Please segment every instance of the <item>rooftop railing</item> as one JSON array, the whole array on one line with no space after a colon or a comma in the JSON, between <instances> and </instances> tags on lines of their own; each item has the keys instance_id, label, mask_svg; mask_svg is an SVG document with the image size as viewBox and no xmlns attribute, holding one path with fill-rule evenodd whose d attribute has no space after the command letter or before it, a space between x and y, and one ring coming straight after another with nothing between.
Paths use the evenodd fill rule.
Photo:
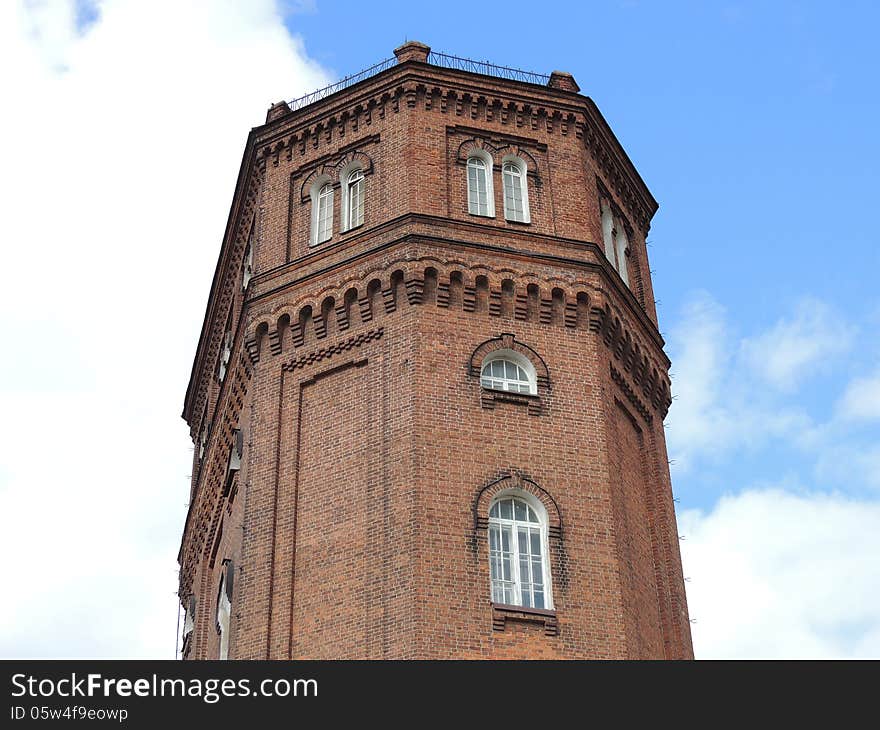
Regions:
<instances>
[{"instance_id":1,"label":"rooftop railing","mask_svg":"<svg viewBox=\"0 0 880 730\"><path fill-rule=\"evenodd\" d=\"M534 84L547 85L551 76L494 64L487 61L476 61L439 52L431 51L428 55L428 63L436 66ZM397 64L398 60L395 56L383 60L354 74L345 77L339 81L288 102L289 108L293 111L298 110L379 73Z\"/></svg>"}]
</instances>

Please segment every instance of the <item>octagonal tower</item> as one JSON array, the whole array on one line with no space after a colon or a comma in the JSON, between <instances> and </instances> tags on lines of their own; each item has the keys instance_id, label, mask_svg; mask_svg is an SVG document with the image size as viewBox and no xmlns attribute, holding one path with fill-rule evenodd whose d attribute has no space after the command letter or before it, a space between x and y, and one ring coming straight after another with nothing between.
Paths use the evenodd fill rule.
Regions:
<instances>
[{"instance_id":1,"label":"octagonal tower","mask_svg":"<svg viewBox=\"0 0 880 730\"><path fill-rule=\"evenodd\" d=\"M597 109L568 73L543 76L433 53L420 43L406 43L389 60L297 102L275 104L248 138L183 409L195 446L191 500L180 551L180 595L186 614L183 656L190 658L691 658L692 650L663 428L670 400L667 359L658 329L644 238L657 204Z\"/></svg>"}]
</instances>

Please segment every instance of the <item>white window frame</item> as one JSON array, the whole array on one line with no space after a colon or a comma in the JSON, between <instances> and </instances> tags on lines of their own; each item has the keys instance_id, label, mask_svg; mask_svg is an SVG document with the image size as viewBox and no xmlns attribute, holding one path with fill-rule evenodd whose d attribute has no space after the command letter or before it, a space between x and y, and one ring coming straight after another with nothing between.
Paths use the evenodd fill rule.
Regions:
<instances>
[{"instance_id":1,"label":"white window frame","mask_svg":"<svg viewBox=\"0 0 880 730\"><path fill-rule=\"evenodd\" d=\"M613 266L615 263L615 253L613 237L614 223L614 216L607 202L603 201L601 205L601 221L603 236L604 249L606 257Z\"/></svg>"},{"instance_id":2,"label":"white window frame","mask_svg":"<svg viewBox=\"0 0 880 730\"><path fill-rule=\"evenodd\" d=\"M628 246L628 241L622 225L618 221L617 226L615 245L615 250L617 258L617 269L624 282L629 286L628 272L626 258L626 253Z\"/></svg>"},{"instance_id":3,"label":"white window frame","mask_svg":"<svg viewBox=\"0 0 880 730\"><path fill-rule=\"evenodd\" d=\"M502 492L494 497L489 507L487 538L490 557L489 575L490 587L490 596L493 603L504 603L495 599L495 587L492 575L492 537L493 526L497 528L509 527L511 537L510 553L513 594L513 603L507 605L553 611L552 581L550 566L548 525L548 514L542 503L532 495L522 490L515 489ZM522 597L523 583L521 573L518 533L518 527L526 527L533 530L537 526L533 522L491 516L491 511L495 504L510 498L521 500L533 510L538 520L537 527L540 537L544 603L544 607L525 606Z\"/></svg>"},{"instance_id":4,"label":"white window frame","mask_svg":"<svg viewBox=\"0 0 880 730\"><path fill-rule=\"evenodd\" d=\"M467 193L469 214L484 217L495 218L493 176L493 161L490 155L482 150L473 150L468 158L466 168ZM471 181L471 169L482 169L475 164L476 159L484 164L483 170L486 187L486 197L487 203L486 212L479 212L479 198L474 206L475 193L478 197L479 191L474 191Z\"/></svg>"},{"instance_id":5,"label":"white window frame","mask_svg":"<svg viewBox=\"0 0 880 730\"><path fill-rule=\"evenodd\" d=\"M481 364L480 381L481 387L491 390L518 393L523 393L518 389L507 387L514 384L522 384L521 380L511 380L505 377L501 378L486 373L486 369L494 361L509 361L520 367L526 373L529 390L528 394L537 396L537 376L535 368L529 359L517 352L507 349L500 349L492 352L485 357ZM484 384L484 379L500 381L501 387Z\"/></svg>"},{"instance_id":6,"label":"white window frame","mask_svg":"<svg viewBox=\"0 0 880 730\"><path fill-rule=\"evenodd\" d=\"M231 603L228 598L225 585L226 579L225 569L221 576L217 607L217 623L220 631L219 660L228 660L230 631L231 609Z\"/></svg>"},{"instance_id":7,"label":"white window frame","mask_svg":"<svg viewBox=\"0 0 880 730\"><path fill-rule=\"evenodd\" d=\"M624 282L629 286L628 268L626 259L626 255L629 245L623 224L618 217L614 215L608 202L604 200L601 203L601 220L604 249L606 257L621 277Z\"/></svg>"},{"instance_id":8,"label":"white window frame","mask_svg":"<svg viewBox=\"0 0 880 730\"><path fill-rule=\"evenodd\" d=\"M506 156L502 163L502 182L505 220L523 223L530 223L530 213L527 176L528 169L526 164L521 158L514 156ZM516 217L513 211L508 208L508 186L518 185L521 198L522 210L522 217ZM507 168L513 168L516 173L515 177Z\"/></svg>"},{"instance_id":9,"label":"white window frame","mask_svg":"<svg viewBox=\"0 0 880 730\"><path fill-rule=\"evenodd\" d=\"M333 234L334 210L334 194L333 185L329 178L324 177L314 183L310 192L312 206L311 222L310 245L315 246L330 240ZM328 226L324 236L320 235L319 228L321 221L322 205L329 206Z\"/></svg>"},{"instance_id":10,"label":"white window frame","mask_svg":"<svg viewBox=\"0 0 880 730\"><path fill-rule=\"evenodd\" d=\"M223 382L227 373L232 351L233 335L231 331L227 331L224 337L223 343L223 347L218 365L218 380L221 384Z\"/></svg>"},{"instance_id":11,"label":"white window frame","mask_svg":"<svg viewBox=\"0 0 880 730\"><path fill-rule=\"evenodd\" d=\"M365 197L365 185L366 177L361 167L358 165L344 170L340 178L343 182L342 186L342 233L363 225L364 219ZM358 194L359 204L356 216L352 215L352 204L353 200L352 189L354 185L359 185Z\"/></svg>"},{"instance_id":12,"label":"white window frame","mask_svg":"<svg viewBox=\"0 0 880 730\"><path fill-rule=\"evenodd\" d=\"M252 238L248 244L246 253L244 259L242 274L242 290L246 291L250 281L253 276L253 258L254 254Z\"/></svg>"}]
</instances>

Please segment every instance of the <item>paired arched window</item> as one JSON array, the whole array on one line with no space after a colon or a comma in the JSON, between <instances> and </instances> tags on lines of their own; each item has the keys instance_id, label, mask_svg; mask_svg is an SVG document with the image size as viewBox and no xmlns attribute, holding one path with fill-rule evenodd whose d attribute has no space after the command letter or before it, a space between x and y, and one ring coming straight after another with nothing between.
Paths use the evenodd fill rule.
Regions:
<instances>
[{"instance_id":1,"label":"paired arched window","mask_svg":"<svg viewBox=\"0 0 880 730\"><path fill-rule=\"evenodd\" d=\"M364 221L365 199L365 173L359 163L353 163L342 171L339 177L339 185L341 192L341 223L340 232L344 233L362 225ZM328 176L323 176L311 187L312 214L311 245L316 245L330 240L333 236L334 218L334 184Z\"/></svg>"},{"instance_id":2,"label":"paired arched window","mask_svg":"<svg viewBox=\"0 0 880 730\"><path fill-rule=\"evenodd\" d=\"M497 350L484 359L481 370L481 386L488 389L530 394L535 395L537 391L537 380L534 367L529 360L513 350Z\"/></svg>"},{"instance_id":3,"label":"paired arched window","mask_svg":"<svg viewBox=\"0 0 880 730\"><path fill-rule=\"evenodd\" d=\"M496 603L542 609L552 609L552 599L550 590L546 512L539 503L519 494L505 493L495 499L490 508L488 523L491 590L492 601Z\"/></svg>"},{"instance_id":4,"label":"paired arched window","mask_svg":"<svg viewBox=\"0 0 880 730\"><path fill-rule=\"evenodd\" d=\"M494 218L493 158L484 150L476 149L471 151L467 161L467 176L468 210L470 214ZM530 223L527 176L528 168L523 160L514 156L506 156L501 168L505 220L526 223Z\"/></svg>"},{"instance_id":5,"label":"paired arched window","mask_svg":"<svg viewBox=\"0 0 880 730\"><path fill-rule=\"evenodd\" d=\"M502 169L502 176L504 196L504 209L505 219L509 221L528 223L530 219L527 184L527 168L520 158L513 158L504 162Z\"/></svg>"}]
</instances>

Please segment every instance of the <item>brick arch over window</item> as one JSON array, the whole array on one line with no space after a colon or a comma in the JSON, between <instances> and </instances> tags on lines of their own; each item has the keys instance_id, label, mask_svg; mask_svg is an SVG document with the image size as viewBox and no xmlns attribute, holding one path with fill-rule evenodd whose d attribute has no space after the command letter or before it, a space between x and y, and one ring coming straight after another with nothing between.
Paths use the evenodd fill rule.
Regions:
<instances>
[{"instance_id":1,"label":"brick arch over window","mask_svg":"<svg viewBox=\"0 0 880 730\"><path fill-rule=\"evenodd\" d=\"M495 156L498 150L486 140L479 138L471 138L461 143L457 152L457 160L462 163L467 163L468 158L471 156L473 151L478 150L485 152L493 161L493 163L497 163Z\"/></svg>"},{"instance_id":2,"label":"brick arch over window","mask_svg":"<svg viewBox=\"0 0 880 730\"><path fill-rule=\"evenodd\" d=\"M497 350L511 350L518 353L529 360L535 369L539 394L543 388L549 389L550 385L549 371L546 364L537 352L528 346L515 340L515 335L508 333L502 333L501 335L481 343L472 353L469 363L469 374L479 377L481 373L482 363L486 356Z\"/></svg>"},{"instance_id":3,"label":"brick arch over window","mask_svg":"<svg viewBox=\"0 0 880 730\"><path fill-rule=\"evenodd\" d=\"M548 523L548 536L552 539L562 539L562 521L559 508L554 498L534 481L518 472L510 472L501 475L480 489L474 501L474 516L476 529L488 529L489 508L495 496L503 492L511 490L518 490L530 494L542 503L546 511Z\"/></svg>"},{"instance_id":4,"label":"brick arch over window","mask_svg":"<svg viewBox=\"0 0 880 730\"><path fill-rule=\"evenodd\" d=\"M525 164L527 173L529 175L536 178L538 177L538 167L535 159L528 151L517 145L509 145L502 148L497 149L495 153L500 161L511 158L519 158Z\"/></svg>"},{"instance_id":5,"label":"brick arch over window","mask_svg":"<svg viewBox=\"0 0 880 730\"><path fill-rule=\"evenodd\" d=\"M339 184L338 171L335 166L327 165L322 165L311 172L304 180L301 189L301 202L305 203L311 200L312 191L318 181L324 183L328 182L336 188Z\"/></svg>"},{"instance_id":6,"label":"brick arch over window","mask_svg":"<svg viewBox=\"0 0 880 730\"><path fill-rule=\"evenodd\" d=\"M480 404L482 408L493 409L498 401L526 407L529 415L538 416L547 411L550 393L550 382L549 371L545 363L538 353L528 346L515 340L515 336L510 333L503 333L498 337L482 342L472 353L468 366L468 374L476 379L480 386ZM482 386L482 368L486 357L499 350L509 350L526 359L534 369L536 384L536 393L509 392Z\"/></svg>"},{"instance_id":7,"label":"brick arch over window","mask_svg":"<svg viewBox=\"0 0 880 730\"><path fill-rule=\"evenodd\" d=\"M341 184L340 175L344 170L357 166L365 175L371 174L373 170L373 162L371 157L363 152L355 150L347 153L334 162L320 165L304 178L301 188L301 202L305 203L310 200L311 191L316 182L322 179L328 181L336 188Z\"/></svg>"},{"instance_id":8,"label":"brick arch over window","mask_svg":"<svg viewBox=\"0 0 880 730\"><path fill-rule=\"evenodd\" d=\"M333 166L336 171L336 178L338 181L340 172L350 167L360 169L366 175L372 173L373 169L373 161L368 155L360 151L350 151L341 157Z\"/></svg>"}]
</instances>

